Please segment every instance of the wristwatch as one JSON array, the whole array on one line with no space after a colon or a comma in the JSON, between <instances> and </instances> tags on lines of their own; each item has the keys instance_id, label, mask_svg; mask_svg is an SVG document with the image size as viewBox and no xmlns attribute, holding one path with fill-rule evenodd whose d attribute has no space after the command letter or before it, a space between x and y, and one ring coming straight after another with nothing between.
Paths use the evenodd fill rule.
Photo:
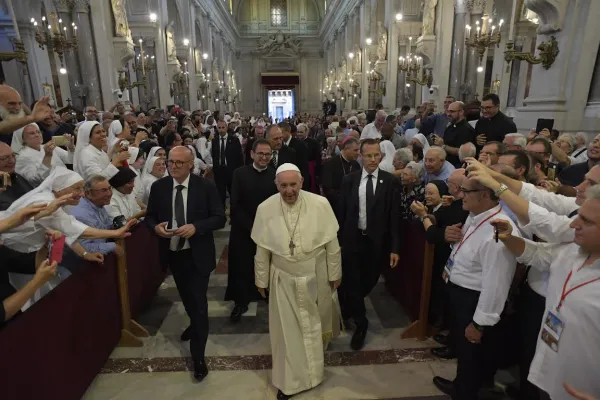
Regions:
<instances>
[{"instance_id":1,"label":"wristwatch","mask_svg":"<svg viewBox=\"0 0 600 400\"><path fill-rule=\"evenodd\" d=\"M84 251L83 255L82 253L82 258L86 258L84 257L89 253L86 251Z\"/></svg>"},{"instance_id":2,"label":"wristwatch","mask_svg":"<svg viewBox=\"0 0 600 400\"><path fill-rule=\"evenodd\" d=\"M482 331L483 333L484 328L485 327L478 324L474 321L471 322L471 323L476 330L481 333Z\"/></svg>"},{"instance_id":3,"label":"wristwatch","mask_svg":"<svg viewBox=\"0 0 600 400\"><path fill-rule=\"evenodd\" d=\"M420 221L423 222L424 222L424 220L429 218L429 215L427 215L419 217Z\"/></svg>"},{"instance_id":4,"label":"wristwatch","mask_svg":"<svg viewBox=\"0 0 600 400\"><path fill-rule=\"evenodd\" d=\"M498 189L494 192L495 196L499 198L501 194L507 190L508 190L508 188L503 182Z\"/></svg>"}]
</instances>

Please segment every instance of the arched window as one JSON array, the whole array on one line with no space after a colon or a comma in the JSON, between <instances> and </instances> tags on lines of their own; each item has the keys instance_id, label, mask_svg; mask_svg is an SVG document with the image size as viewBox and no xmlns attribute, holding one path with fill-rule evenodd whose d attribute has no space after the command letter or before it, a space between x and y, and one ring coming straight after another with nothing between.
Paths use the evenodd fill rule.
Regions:
<instances>
[{"instance_id":1,"label":"arched window","mask_svg":"<svg viewBox=\"0 0 600 400\"><path fill-rule=\"evenodd\" d=\"M271 26L286 27L287 25L287 0L271 0Z\"/></svg>"}]
</instances>

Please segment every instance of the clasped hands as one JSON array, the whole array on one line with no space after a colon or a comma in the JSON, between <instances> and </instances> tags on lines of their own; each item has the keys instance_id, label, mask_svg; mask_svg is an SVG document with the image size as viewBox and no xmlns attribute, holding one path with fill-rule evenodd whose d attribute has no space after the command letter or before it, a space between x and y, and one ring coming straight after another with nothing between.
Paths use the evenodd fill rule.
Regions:
<instances>
[{"instance_id":1,"label":"clasped hands","mask_svg":"<svg viewBox=\"0 0 600 400\"><path fill-rule=\"evenodd\" d=\"M174 236L182 237L183 238L188 239L195 235L196 229L193 224L187 224L182 226L175 230L167 230L168 222L163 222L155 226L155 231L160 237L168 239L172 238Z\"/></svg>"}]
</instances>

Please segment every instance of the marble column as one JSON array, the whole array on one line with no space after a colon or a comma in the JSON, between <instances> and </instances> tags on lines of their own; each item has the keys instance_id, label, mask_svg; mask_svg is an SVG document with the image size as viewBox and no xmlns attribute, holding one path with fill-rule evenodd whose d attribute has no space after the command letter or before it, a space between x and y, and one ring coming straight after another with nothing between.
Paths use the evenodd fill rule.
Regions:
<instances>
[{"instance_id":1,"label":"marble column","mask_svg":"<svg viewBox=\"0 0 600 400\"><path fill-rule=\"evenodd\" d=\"M467 23L467 17L466 0L455 0L454 7L454 25L452 41L453 45L451 59L449 93L457 99L460 99L460 87L462 83L463 71L463 63L465 47L465 27Z\"/></svg>"},{"instance_id":2,"label":"marble column","mask_svg":"<svg viewBox=\"0 0 600 400\"><path fill-rule=\"evenodd\" d=\"M31 80L33 95L35 99L41 98L44 94L42 84L49 84L53 86L53 80L51 67L48 52L41 49L35 39L35 31L31 25L21 25L19 29L23 43L28 54L27 64L29 75Z\"/></svg>"},{"instance_id":3,"label":"marble column","mask_svg":"<svg viewBox=\"0 0 600 400\"><path fill-rule=\"evenodd\" d=\"M435 36L436 43L435 46L435 56L430 61L433 65L433 78L434 84L439 86L436 94L432 98L437 106L437 110L443 110L443 99L449 91L450 71L452 52L452 42L453 38L449 33L453 31L454 17L454 11L453 2L447 1L438 1L436 9ZM422 89L416 89L415 103L418 105L422 98ZM428 37L421 37L417 41L426 40ZM416 47L420 49L419 42ZM425 86L428 95L428 90Z\"/></svg>"},{"instance_id":4,"label":"marble column","mask_svg":"<svg viewBox=\"0 0 600 400\"><path fill-rule=\"evenodd\" d=\"M190 10L190 43L188 50L187 63L188 81L188 98L189 110L193 110L197 109L197 93L198 85L196 75L195 49L200 38L196 38L196 32L194 23L195 21L196 10L193 6Z\"/></svg>"},{"instance_id":5,"label":"marble column","mask_svg":"<svg viewBox=\"0 0 600 400\"><path fill-rule=\"evenodd\" d=\"M360 20L360 45L362 49L362 61L361 90L360 108L365 110L369 108L369 81L368 77L369 65L368 61L369 55L369 46L366 45L366 38L369 37L370 31L368 23L369 19L370 5L367 7L363 2L360 6L359 16Z\"/></svg>"},{"instance_id":6,"label":"marble column","mask_svg":"<svg viewBox=\"0 0 600 400\"><path fill-rule=\"evenodd\" d=\"M397 100L397 93L398 65L399 51L398 47L399 37L399 33L400 27L398 22L396 22L395 17L397 10L394 6L394 1L390 0L386 0L385 5L385 13L387 21L383 23L387 26L388 33L387 46L387 61L386 92L382 99L384 108L390 112L400 106Z\"/></svg>"},{"instance_id":7,"label":"marble column","mask_svg":"<svg viewBox=\"0 0 600 400\"><path fill-rule=\"evenodd\" d=\"M477 69L480 65L479 52L473 47L467 47L467 65L465 71L465 84L461 93L461 100L468 102L475 100L475 96L477 94L477 88L478 74ZM473 32L475 29L475 21L481 21L482 13L471 13L469 25L472 27ZM486 61L483 59L482 63Z\"/></svg>"},{"instance_id":8,"label":"marble column","mask_svg":"<svg viewBox=\"0 0 600 400\"><path fill-rule=\"evenodd\" d=\"M69 76L69 80L71 92L73 94L72 105L76 108L83 110L86 93L81 77L78 58L76 50L72 49L68 49L64 54L65 67ZM62 21L62 27L67 27L66 31L62 30L62 32L66 37L70 39L73 33L72 23L74 22L71 16L71 10L69 2L66 0L56 0L54 2L58 16Z\"/></svg>"},{"instance_id":9,"label":"marble column","mask_svg":"<svg viewBox=\"0 0 600 400\"><path fill-rule=\"evenodd\" d=\"M77 50L81 67L81 74L80 81L85 83L82 87L82 94L87 94L85 101L87 105L93 105L102 110L103 105L98 66L98 60L96 54L96 48L93 37L92 27L90 21L90 0L75 0L75 7L74 11L75 19L74 21L78 28L77 33L78 46ZM106 109L112 105L104 104ZM72 73L68 70L69 74Z\"/></svg>"}]
</instances>

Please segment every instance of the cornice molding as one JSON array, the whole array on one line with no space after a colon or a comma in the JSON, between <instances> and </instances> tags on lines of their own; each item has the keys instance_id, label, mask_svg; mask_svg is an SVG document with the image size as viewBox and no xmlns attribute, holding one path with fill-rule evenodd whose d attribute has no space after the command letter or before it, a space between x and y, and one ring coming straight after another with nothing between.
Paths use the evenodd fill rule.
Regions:
<instances>
[{"instance_id":1,"label":"cornice molding","mask_svg":"<svg viewBox=\"0 0 600 400\"><path fill-rule=\"evenodd\" d=\"M223 2L222 1L208 0L190 0L190 5L193 6L202 11L196 15L196 20L199 20L203 17L213 23L216 29L222 32L224 38L231 43L236 43L238 38L240 37L235 21Z\"/></svg>"}]
</instances>

